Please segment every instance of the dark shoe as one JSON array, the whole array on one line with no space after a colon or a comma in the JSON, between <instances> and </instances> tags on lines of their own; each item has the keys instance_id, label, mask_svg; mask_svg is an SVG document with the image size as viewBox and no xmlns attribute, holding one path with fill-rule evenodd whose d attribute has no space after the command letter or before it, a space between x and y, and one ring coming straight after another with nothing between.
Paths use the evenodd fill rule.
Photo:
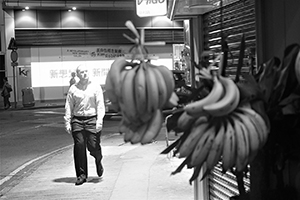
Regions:
<instances>
[{"instance_id":1,"label":"dark shoe","mask_svg":"<svg viewBox=\"0 0 300 200\"><path fill-rule=\"evenodd\" d=\"M7 110L11 108L11 105L7 106L6 105L5 110Z\"/></svg>"},{"instance_id":2,"label":"dark shoe","mask_svg":"<svg viewBox=\"0 0 300 200\"><path fill-rule=\"evenodd\" d=\"M84 175L79 175L81 176L77 177L77 181L76 181L75 185L82 185L85 181L86 183L86 176Z\"/></svg>"},{"instance_id":3,"label":"dark shoe","mask_svg":"<svg viewBox=\"0 0 300 200\"><path fill-rule=\"evenodd\" d=\"M96 163L97 173L100 178L103 174L103 172L104 170L102 165L101 160L97 162L96 160Z\"/></svg>"}]
</instances>

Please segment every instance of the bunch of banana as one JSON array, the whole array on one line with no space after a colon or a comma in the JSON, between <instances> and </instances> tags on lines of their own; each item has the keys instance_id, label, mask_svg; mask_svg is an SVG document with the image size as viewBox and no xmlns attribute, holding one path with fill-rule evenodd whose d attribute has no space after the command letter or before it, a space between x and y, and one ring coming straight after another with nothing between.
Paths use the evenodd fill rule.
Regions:
<instances>
[{"instance_id":1,"label":"bunch of banana","mask_svg":"<svg viewBox=\"0 0 300 200\"><path fill-rule=\"evenodd\" d=\"M296 58L295 65L295 71L296 77L298 81L299 85L300 83L300 49L299 51Z\"/></svg>"},{"instance_id":2,"label":"bunch of banana","mask_svg":"<svg viewBox=\"0 0 300 200\"><path fill-rule=\"evenodd\" d=\"M213 169L215 165L221 161L224 173L229 170L233 170L240 172L244 170L249 163L253 161L259 150L263 147L267 140L269 131L268 126L268 122L258 113L251 107L250 103L240 103L240 93L239 89L232 79L222 76L215 70L205 70L200 73L204 77L211 80L213 84L209 94L203 98L187 104L183 109L184 110L178 118L176 127L184 133L173 145L162 152L167 153L173 147L176 149L175 154L180 158L185 158L184 162L172 173L174 174L180 172L182 168L186 165L190 168L194 168L194 173L190 180L190 182L197 178L201 168L205 164L207 172L203 175L205 176Z\"/></svg>"},{"instance_id":3,"label":"bunch of banana","mask_svg":"<svg viewBox=\"0 0 300 200\"><path fill-rule=\"evenodd\" d=\"M221 161L223 170L224 173L229 170L240 172L244 171L248 164L252 162L259 150L263 147L267 140L269 131L268 124L261 115L254 110L249 103L242 104L225 116L218 116L216 117L209 114L205 114L196 117L190 116L185 110L178 119L178 127L181 127L184 133L181 137L176 147L176 155L180 158L185 158L184 162L172 174L179 173L185 164L190 168L195 168L194 173L189 182L191 182L198 177L200 169L205 165L207 170L204 174L203 178L212 170L215 165Z\"/></svg>"},{"instance_id":4,"label":"bunch of banana","mask_svg":"<svg viewBox=\"0 0 300 200\"><path fill-rule=\"evenodd\" d=\"M108 97L118 112L119 111L122 115L122 121L120 125L120 132L124 134L124 140L133 144L140 143L145 144L151 142L158 134L164 121L162 111L165 106L170 104L175 107L179 99L174 92L175 85L172 72L166 66L156 66L142 60L136 63L126 61L124 57L118 57L112 64L106 79L105 87Z\"/></svg>"},{"instance_id":5,"label":"bunch of banana","mask_svg":"<svg viewBox=\"0 0 300 200\"><path fill-rule=\"evenodd\" d=\"M209 94L205 97L199 100L187 104L184 108L187 113L192 116L200 116L206 113L212 116L220 117L221 116L225 116L229 114L238 106L240 99L240 93L238 88L236 84L230 78L217 75L213 74L213 76L209 76L213 81L213 86Z\"/></svg>"}]
</instances>

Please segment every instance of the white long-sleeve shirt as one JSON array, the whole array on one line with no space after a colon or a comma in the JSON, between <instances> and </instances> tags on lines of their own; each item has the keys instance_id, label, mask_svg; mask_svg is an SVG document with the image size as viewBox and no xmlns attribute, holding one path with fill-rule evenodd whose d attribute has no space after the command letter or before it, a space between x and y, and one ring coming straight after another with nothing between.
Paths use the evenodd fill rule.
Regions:
<instances>
[{"instance_id":1,"label":"white long-sleeve shirt","mask_svg":"<svg viewBox=\"0 0 300 200\"><path fill-rule=\"evenodd\" d=\"M84 117L97 115L97 127L102 127L103 119L103 118L105 114L105 108L102 87L98 84L94 84L96 83L89 82L85 90L80 87L79 83L72 85L69 89L66 100L65 107L65 114L64 118L66 127L70 127L71 124L71 120L73 116L86 116Z\"/></svg>"}]
</instances>

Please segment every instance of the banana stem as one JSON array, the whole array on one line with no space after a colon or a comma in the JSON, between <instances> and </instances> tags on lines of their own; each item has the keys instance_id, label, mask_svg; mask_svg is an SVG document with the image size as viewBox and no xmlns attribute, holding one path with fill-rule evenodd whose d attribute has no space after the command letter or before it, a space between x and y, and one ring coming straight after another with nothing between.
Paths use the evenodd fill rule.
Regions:
<instances>
[{"instance_id":1,"label":"banana stem","mask_svg":"<svg viewBox=\"0 0 300 200\"><path fill-rule=\"evenodd\" d=\"M145 40L144 42L145 36L145 30L143 29L141 29L140 34L140 41L139 41L141 45L145 45L144 44Z\"/></svg>"},{"instance_id":2,"label":"banana stem","mask_svg":"<svg viewBox=\"0 0 300 200\"><path fill-rule=\"evenodd\" d=\"M211 75L212 75L213 79L218 77L218 69L214 68L213 67L210 71Z\"/></svg>"},{"instance_id":3,"label":"banana stem","mask_svg":"<svg viewBox=\"0 0 300 200\"><path fill-rule=\"evenodd\" d=\"M140 35L139 33L133 24L129 19L127 22L126 20L125 26L130 30L131 30L136 37L135 39L132 38L125 34L123 34L123 36L133 43L135 44L133 48L135 48L135 52L132 56L132 60L136 59L137 58L140 60L145 60L147 57L148 52L147 51L144 46L147 45L165 45L165 42L151 42L145 43L145 30L143 29L140 30Z\"/></svg>"},{"instance_id":4,"label":"banana stem","mask_svg":"<svg viewBox=\"0 0 300 200\"><path fill-rule=\"evenodd\" d=\"M126 20L125 26L133 32L136 37L136 38L140 38L140 36L137 30L133 24L129 19L127 22Z\"/></svg>"},{"instance_id":5,"label":"banana stem","mask_svg":"<svg viewBox=\"0 0 300 200\"><path fill-rule=\"evenodd\" d=\"M145 60L145 58L143 50L144 46L143 48L145 35L144 29L141 29L140 34L140 38L137 39L139 39L138 44L138 51L141 56L141 60Z\"/></svg>"},{"instance_id":6,"label":"banana stem","mask_svg":"<svg viewBox=\"0 0 300 200\"><path fill-rule=\"evenodd\" d=\"M141 56L141 60L144 60L145 59L142 48L142 45L138 45L138 49L139 53Z\"/></svg>"},{"instance_id":7,"label":"banana stem","mask_svg":"<svg viewBox=\"0 0 300 200\"><path fill-rule=\"evenodd\" d=\"M123 33L123 36L133 43L137 43L137 40L136 40L132 38L126 34Z\"/></svg>"}]
</instances>

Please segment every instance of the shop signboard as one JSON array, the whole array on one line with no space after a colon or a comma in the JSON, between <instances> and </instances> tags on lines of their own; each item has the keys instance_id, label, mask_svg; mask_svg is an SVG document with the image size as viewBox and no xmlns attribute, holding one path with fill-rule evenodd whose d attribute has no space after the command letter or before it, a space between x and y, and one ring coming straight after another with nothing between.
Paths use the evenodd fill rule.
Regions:
<instances>
[{"instance_id":1,"label":"shop signboard","mask_svg":"<svg viewBox=\"0 0 300 200\"><path fill-rule=\"evenodd\" d=\"M167 14L167 0L136 0L136 12L139 17L143 17L158 16L162 16Z\"/></svg>"}]
</instances>

